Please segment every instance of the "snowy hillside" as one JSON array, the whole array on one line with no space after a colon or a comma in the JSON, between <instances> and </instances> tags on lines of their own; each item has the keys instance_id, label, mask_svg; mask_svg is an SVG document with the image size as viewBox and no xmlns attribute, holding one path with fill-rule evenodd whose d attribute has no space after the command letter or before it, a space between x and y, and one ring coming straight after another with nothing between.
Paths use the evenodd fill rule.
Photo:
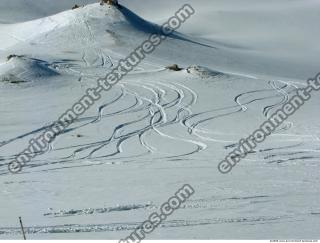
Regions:
<instances>
[{"instance_id":1,"label":"snowy hillside","mask_svg":"<svg viewBox=\"0 0 320 243\"><path fill-rule=\"evenodd\" d=\"M48 151L32 160L17 174L9 173L7 164L26 148L31 140L45 131L90 88L95 87L98 79L104 76L152 34L159 32L160 25L170 17L183 5L184 1L151 1L132 0L120 1L122 7L102 5L93 1L42 1L0 0L0 163L0 239L21 239L18 217L23 217L28 239L123 239L184 184L191 184L196 192L183 206L165 221L146 239L238 239L319 238L320 211L319 200L319 161L320 155L319 94L314 93L312 99L234 169L231 173L224 175L217 170L217 166L239 141L251 133L294 95L298 87L304 87L307 79L315 76L319 69L318 60L320 49L318 42L319 30L315 27L318 20L318 1L310 0L252 1L189 0L196 12L180 29L172 34L137 67L109 91L92 107L51 143ZM182 70L174 71L165 67L177 63ZM76 3L80 5L89 4L73 10L70 8Z\"/></svg>"}]
</instances>

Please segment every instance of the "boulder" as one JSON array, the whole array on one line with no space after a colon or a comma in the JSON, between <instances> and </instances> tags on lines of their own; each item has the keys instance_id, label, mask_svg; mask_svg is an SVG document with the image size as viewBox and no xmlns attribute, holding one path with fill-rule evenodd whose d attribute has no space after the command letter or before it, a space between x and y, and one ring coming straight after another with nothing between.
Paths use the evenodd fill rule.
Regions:
<instances>
[{"instance_id":1,"label":"boulder","mask_svg":"<svg viewBox=\"0 0 320 243\"><path fill-rule=\"evenodd\" d=\"M180 71L184 69L182 68L180 68L177 64L173 64L173 65L168 66L165 68L173 71Z\"/></svg>"}]
</instances>

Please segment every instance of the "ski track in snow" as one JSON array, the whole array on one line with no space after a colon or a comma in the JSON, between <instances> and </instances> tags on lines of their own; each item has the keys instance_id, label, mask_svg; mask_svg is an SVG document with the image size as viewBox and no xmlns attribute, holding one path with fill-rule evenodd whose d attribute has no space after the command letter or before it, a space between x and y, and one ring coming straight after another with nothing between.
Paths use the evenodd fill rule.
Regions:
<instances>
[{"instance_id":1,"label":"ski track in snow","mask_svg":"<svg viewBox=\"0 0 320 243\"><path fill-rule=\"evenodd\" d=\"M132 121L119 124L115 127L111 135L104 140L94 142L90 144L77 145L74 149L73 153L59 162L52 162L61 164L73 161L76 159L101 159L115 156L119 154L123 151L122 145L128 140L138 136L141 145L144 147L147 153L154 153L157 149L148 144L147 135L153 132L166 139L193 144L195 147L195 151L189 151L181 156L199 152L207 147L199 141L195 141L181 137L177 137L171 136L162 131L168 126L179 125L186 126L182 121L185 116L192 114L190 109L196 102L196 93L185 86L178 83L174 84L154 83L147 84L136 82L125 83L124 81L121 85L121 93L114 100L99 107L97 118L92 118L84 117L75 122L73 127L66 130L64 134L93 124L97 124L103 121L119 115L128 115L145 113L141 118L131 119L122 119ZM117 102L130 99L134 102L126 105L130 106L107 114L108 106L117 106ZM46 126L42 128L22 135L8 141L2 142L5 144L11 143L26 136L35 135L51 126ZM114 152L103 156L95 156L96 152L101 150L107 146L114 146ZM26 166L28 167L39 167L49 165L50 161L44 161L40 163L36 160ZM132 91L129 87L135 87L143 91L142 95ZM57 150L69 149L69 147L63 148L58 147L49 149L48 153ZM144 124L140 129L135 130L131 125ZM77 156L80 153L85 155ZM185 112L184 116L180 114Z\"/></svg>"},{"instance_id":2,"label":"ski track in snow","mask_svg":"<svg viewBox=\"0 0 320 243\"><path fill-rule=\"evenodd\" d=\"M117 95L114 99L98 107L96 117L81 117L58 137L74 133L83 128L95 126L102 124L107 124L109 120L121 116L124 122L115 126L111 134L105 134L105 139L98 140L93 142L62 147L57 143L50 144L47 153L63 152L69 155L51 160L35 160L26 165L26 171L30 168L37 168L44 172L47 166L56 165L48 170L55 170L89 165L80 165L84 160L99 161L95 165L101 165L105 162L118 161L129 158L136 159L140 157L153 156L158 159L183 158L206 150L209 142L227 143L231 141L215 138L215 133L209 130L198 128L202 125L222 118L231 117L236 114L247 112L249 105L263 101L279 100L263 108L262 113L266 118L281 105L288 101L290 93L293 93L295 89L286 85L277 86L276 82L269 82L271 89L254 90L239 94L233 99L237 105L200 112L193 112L192 108L197 102L199 96L196 91L178 82L173 83L155 82L124 81L118 86ZM162 151L149 141L149 136L154 136L177 143L190 144L194 149L178 154L172 154ZM1 142L4 146L22 138L34 136L44 131L52 125L48 125L33 131L22 134L12 139ZM126 142L135 140L145 151L138 154L126 154ZM298 159L309 160L314 160L318 159L318 153L310 155L306 151L303 156L269 161L268 163L276 162L281 163ZM180 127L186 132L175 137L165 130L172 127ZM279 131L288 130L294 125L287 123ZM1 174L7 174L5 163L2 165ZM1 157L6 161L13 159L15 155ZM213 79L223 82L225 77L221 76ZM288 153L284 156L296 155L297 153ZM275 157L275 155L264 156L269 159ZM118 110L113 109L117 107L122 107ZM289 92L284 90L290 88ZM109 112L110 108L114 108ZM125 156L121 156L124 152Z\"/></svg>"},{"instance_id":3,"label":"ski track in snow","mask_svg":"<svg viewBox=\"0 0 320 243\"><path fill-rule=\"evenodd\" d=\"M25 227L26 234L47 234L80 233L106 232L111 231L132 231L140 227L143 222L133 222L131 223L114 223L108 224L86 225L79 225L75 224L67 225L45 226ZM158 227L163 228L187 227L208 225L221 224L268 224L275 223L278 221L287 221L291 218L285 215L280 217L267 217L235 218L215 218L211 219L191 220L168 220L158 225ZM18 235L22 232L20 228L0 228L0 234L14 235Z\"/></svg>"}]
</instances>

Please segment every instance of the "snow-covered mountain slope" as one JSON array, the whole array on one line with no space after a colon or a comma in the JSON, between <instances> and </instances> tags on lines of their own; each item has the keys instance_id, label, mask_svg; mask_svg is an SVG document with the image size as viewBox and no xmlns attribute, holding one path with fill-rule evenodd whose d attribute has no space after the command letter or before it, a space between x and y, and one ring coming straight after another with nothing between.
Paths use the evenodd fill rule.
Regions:
<instances>
[{"instance_id":1,"label":"snow-covered mountain slope","mask_svg":"<svg viewBox=\"0 0 320 243\"><path fill-rule=\"evenodd\" d=\"M315 93L311 101L281 127L263 144L245 159L228 176L218 173L217 165L239 140L253 131L292 96L297 88L304 86L306 77L313 77L317 71L318 42L311 40L302 40L296 30L300 28L307 34L313 30L302 27L317 17L312 11L318 4L314 1L273 1L254 3L250 0L240 1L191 1L197 13L165 41L136 68L107 93L88 111L78 119L53 142L47 152L28 163L20 174L12 175L7 171L7 163L27 147L30 139L38 136L90 88L95 86L97 78L102 77L153 33L157 32L161 23L183 5L184 1L149 1L142 9L140 0L120 1L124 6L119 8L96 4L58 13L72 2L56 3L52 9L43 8L46 12L37 11L38 1L28 1L30 14L23 17L30 21L0 25L0 163L0 238L21 238L17 218L22 215L29 239L53 239L57 238L86 239L119 239L125 237L185 183L191 184L197 193L179 210L150 235L150 239L212 239L319 238L319 143L320 129L318 121L319 94ZM182 68L179 72L164 68L176 62ZM301 22L291 17L295 11ZM36 16L38 12L43 18L31 20ZM264 40L267 35L274 45ZM152 15L151 7L158 10ZM18 0L10 3L14 7Z\"/></svg>"},{"instance_id":2,"label":"snow-covered mountain slope","mask_svg":"<svg viewBox=\"0 0 320 243\"><path fill-rule=\"evenodd\" d=\"M320 35L319 29L311 27L317 22L318 15L316 10L319 3L313 0L302 1L296 0L269 1L267 2L251 0L245 0L240 3L236 1L216 1L203 0L190 2L197 12L181 29L184 33L188 33L189 37L193 36L197 38L202 37L201 42L218 48L218 50L200 50L200 52L209 52L206 60L194 60L194 65L202 61L205 66L211 65L215 68L246 70L251 73L279 76L291 78L308 78L309 74L317 72L318 49L317 40ZM14 26L0 25L1 35L4 43L0 49L4 49L7 43L14 44L25 40L25 34L29 38L46 30L66 24L63 17L74 18L81 22L83 19L70 11L50 21L52 17L25 24ZM131 7L146 18L160 24L177 10L184 3L177 1L159 1L151 0L143 4L144 8L140 7L141 2L137 1L122 1L125 5ZM13 16L24 16L29 19L31 15L27 10L41 13L38 8L47 9L43 15L57 12L57 9L70 9L74 2L68 0L53 4L51 0L44 4L40 1L34 0L28 1L29 7L24 8L26 12L20 12L22 3L16 0L10 3L8 8L17 13ZM189 56L200 58L202 54L196 54L192 51ZM40 22L45 20L46 24L39 26ZM84 12L90 12L93 17L96 13L91 11ZM161 53L169 48L164 48L158 53ZM193 50L188 44L185 48ZM177 57L176 52L171 57ZM163 56L168 57L167 53ZM304 48L308 46L313 48Z\"/></svg>"}]
</instances>

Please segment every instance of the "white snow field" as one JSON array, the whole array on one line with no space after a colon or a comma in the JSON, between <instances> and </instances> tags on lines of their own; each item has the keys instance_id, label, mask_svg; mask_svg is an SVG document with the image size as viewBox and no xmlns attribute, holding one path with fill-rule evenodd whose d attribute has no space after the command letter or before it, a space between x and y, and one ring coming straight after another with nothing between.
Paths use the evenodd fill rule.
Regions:
<instances>
[{"instance_id":1,"label":"white snow field","mask_svg":"<svg viewBox=\"0 0 320 243\"><path fill-rule=\"evenodd\" d=\"M87 89L96 85L96 80L110 72L120 59L124 58L153 33L155 24L160 25L184 4L184 0L133 0L119 1L124 7L120 9L90 1L0 0L0 193L0 239L22 239L18 218L22 217L28 239L120 239L126 237L186 183L192 185L196 192L185 204L157 228L147 239L320 239L320 213L320 163L320 130L319 115L320 95L314 92L311 100L228 174L222 175L216 167L241 139L249 135L295 94L295 89L305 86L306 80L320 72L319 15L320 2L315 0L188 0L196 12L180 29L165 41L133 71L108 92L88 111L78 119L51 144L49 151L27 163L20 174L10 174L7 164L28 146L29 140L40 135L84 94ZM164 68L175 63L185 70L175 72ZM89 5L69 11L75 3Z\"/></svg>"}]
</instances>

